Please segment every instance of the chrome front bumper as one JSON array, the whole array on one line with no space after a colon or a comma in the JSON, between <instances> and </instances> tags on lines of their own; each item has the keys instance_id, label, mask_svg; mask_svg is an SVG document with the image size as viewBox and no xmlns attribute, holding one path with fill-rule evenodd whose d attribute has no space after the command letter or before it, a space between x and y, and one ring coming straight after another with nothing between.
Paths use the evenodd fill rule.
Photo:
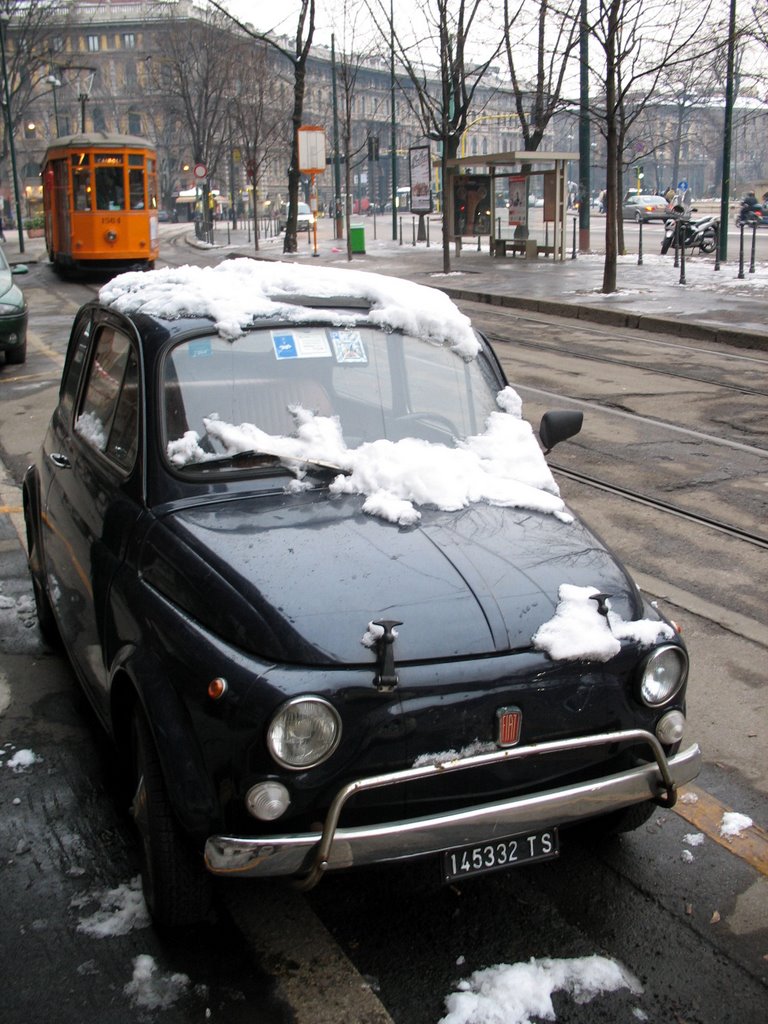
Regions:
<instances>
[{"instance_id":1,"label":"chrome front bumper","mask_svg":"<svg viewBox=\"0 0 768 1024\"><path fill-rule=\"evenodd\" d=\"M303 876L301 883L306 889L317 883L325 871L422 856L461 846L488 842L494 839L571 823L654 799L671 807L678 787L692 781L700 771L701 755L696 743L668 760L657 738L644 730L626 730L618 732L501 750L354 781L341 789L331 805L322 832L251 837L213 836L206 841L205 858L207 868L216 875L248 877ZM628 742L650 746L655 761L599 779L430 816L358 827L339 827L340 814L348 799L360 792L425 779L432 776L536 756Z\"/></svg>"}]
</instances>

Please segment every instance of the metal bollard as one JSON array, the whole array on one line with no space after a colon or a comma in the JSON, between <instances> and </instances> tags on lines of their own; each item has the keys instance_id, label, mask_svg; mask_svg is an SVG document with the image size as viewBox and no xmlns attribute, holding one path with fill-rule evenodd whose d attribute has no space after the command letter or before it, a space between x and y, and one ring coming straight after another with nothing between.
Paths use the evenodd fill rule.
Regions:
<instances>
[{"instance_id":1,"label":"metal bollard","mask_svg":"<svg viewBox=\"0 0 768 1024\"><path fill-rule=\"evenodd\" d=\"M399 220L399 245L402 246L403 244L403 231L402 216Z\"/></svg>"},{"instance_id":2,"label":"metal bollard","mask_svg":"<svg viewBox=\"0 0 768 1024\"><path fill-rule=\"evenodd\" d=\"M643 265L643 221L640 219L639 226L638 261L638 265Z\"/></svg>"},{"instance_id":3,"label":"metal bollard","mask_svg":"<svg viewBox=\"0 0 768 1024\"><path fill-rule=\"evenodd\" d=\"M736 279L744 279L744 224L741 222L740 227L739 261L739 271Z\"/></svg>"},{"instance_id":4,"label":"metal bollard","mask_svg":"<svg viewBox=\"0 0 768 1024\"><path fill-rule=\"evenodd\" d=\"M715 248L714 271L720 271L720 238L719 225L715 235Z\"/></svg>"},{"instance_id":5,"label":"metal bollard","mask_svg":"<svg viewBox=\"0 0 768 1024\"><path fill-rule=\"evenodd\" d=\"M679 252L680 230L680 221L678 220L675 225L674 242L673 241L675 254L674 259L674 267L679 268Z\"/></svg>"},{"instance_id":6,"label":"metal bollard","mask_svg":"<svg viewBox=\"0 0 768 1024\"><path fill-rule=\"evenodd\" d=\"M756 224L752 224L752 231L751 254L750 262L749 273L755 273L755 265L756 243Z\"/></svg>"},{"instance_id":7,"label":"metal bollard","mask_svg":"<svg viewBox=\"0 0 768 1024\"><path fill-rule=\"evenodd\" d=\"M683 225L683 229L680 250L680 275L679 282L682 286L686 284L685 267L685 225Z\"/></svg>"},{"instance_id":8,"label":"metal bollard","mask_svg":"<svg viewBox=\"0 0 768 1024\"><path fill-rule=\"evenodd\" d=\"M415 218L412 218L412 246L415 247L416 245L416 231Z\"/></svg>"},{"instance_id":9,"label":"metal bollard","mask_svg":"<svg viewBox=\"0 0 768 1024\"><path fill-rule=\"evenodd\" d=\"M577 232L577 219L575 216L573 219L573 233L572 252L571 259L574 260L576 259L576 248L577 242L576 238Z\"/></svg>"}]
</instances>

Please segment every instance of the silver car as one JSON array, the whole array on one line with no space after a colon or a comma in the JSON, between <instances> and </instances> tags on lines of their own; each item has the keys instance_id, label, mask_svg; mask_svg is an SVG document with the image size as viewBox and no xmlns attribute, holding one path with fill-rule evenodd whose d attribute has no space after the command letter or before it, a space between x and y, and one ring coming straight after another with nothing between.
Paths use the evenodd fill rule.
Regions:
<instances>
[{"instance_id":1,"label":"silver car","mask_svg":"<svg viewBox=\"0 0 768 1024\"><path fill-rule=\"evenodd\" d=\"M623 219L632 219L639 223L646 223L652 220L664 220L669 214L669 204L664 196L640 194L626 198L623 205Z\"/></svg>"}]
</instances>

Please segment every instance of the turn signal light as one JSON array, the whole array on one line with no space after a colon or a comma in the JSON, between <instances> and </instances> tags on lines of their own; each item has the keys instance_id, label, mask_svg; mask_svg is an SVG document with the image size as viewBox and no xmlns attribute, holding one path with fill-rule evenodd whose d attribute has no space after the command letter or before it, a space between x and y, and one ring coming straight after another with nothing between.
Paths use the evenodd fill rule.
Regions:
<instances>
[{"instance_id":1,"label":"turn signal light","mask_svg":"<svg viewBox=\"0 0 768 1024\"><path fill-rule=\"evenodd\" d=\"M227 690L227 683L225 679L221 677L216 677L208 685L207 692L209 697L213 700L219 700L224 696Z\"/></svg>"}]
</instances>

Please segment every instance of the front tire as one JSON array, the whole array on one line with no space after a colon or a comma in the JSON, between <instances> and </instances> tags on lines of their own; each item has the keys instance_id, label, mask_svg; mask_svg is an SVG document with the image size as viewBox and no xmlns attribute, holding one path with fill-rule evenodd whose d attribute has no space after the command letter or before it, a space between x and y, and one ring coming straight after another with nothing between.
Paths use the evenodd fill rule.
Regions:
<instances>
[{"instance_id":1,"label":"front tire","mask_svg":"<svg viewBox=\"0 0 768 1024\"><path fill-rule=\"evenodd\" d=\"M6 350L5 355L5 362L9 365L21 365L25 363L27 354L27 340L25 338L21 345L18 345L11 349Z\"/></svg>"},{"instance_id":2,"label":"front tire","mask_svg":"<svg viewBox=\"0 0 768 1024\"><path fill-rule=\"evenodd\" d=\"M138 708L133 720L133 745L136 787L131 810L141 839L141 874L145 900L154 924L159 928L172 929L196 924L210 917L212 906L212 887L210 877L205 870L201 854L194 851L181 830L172 809L155 744L145 716Z\"/></svg>"}]
</instances>

